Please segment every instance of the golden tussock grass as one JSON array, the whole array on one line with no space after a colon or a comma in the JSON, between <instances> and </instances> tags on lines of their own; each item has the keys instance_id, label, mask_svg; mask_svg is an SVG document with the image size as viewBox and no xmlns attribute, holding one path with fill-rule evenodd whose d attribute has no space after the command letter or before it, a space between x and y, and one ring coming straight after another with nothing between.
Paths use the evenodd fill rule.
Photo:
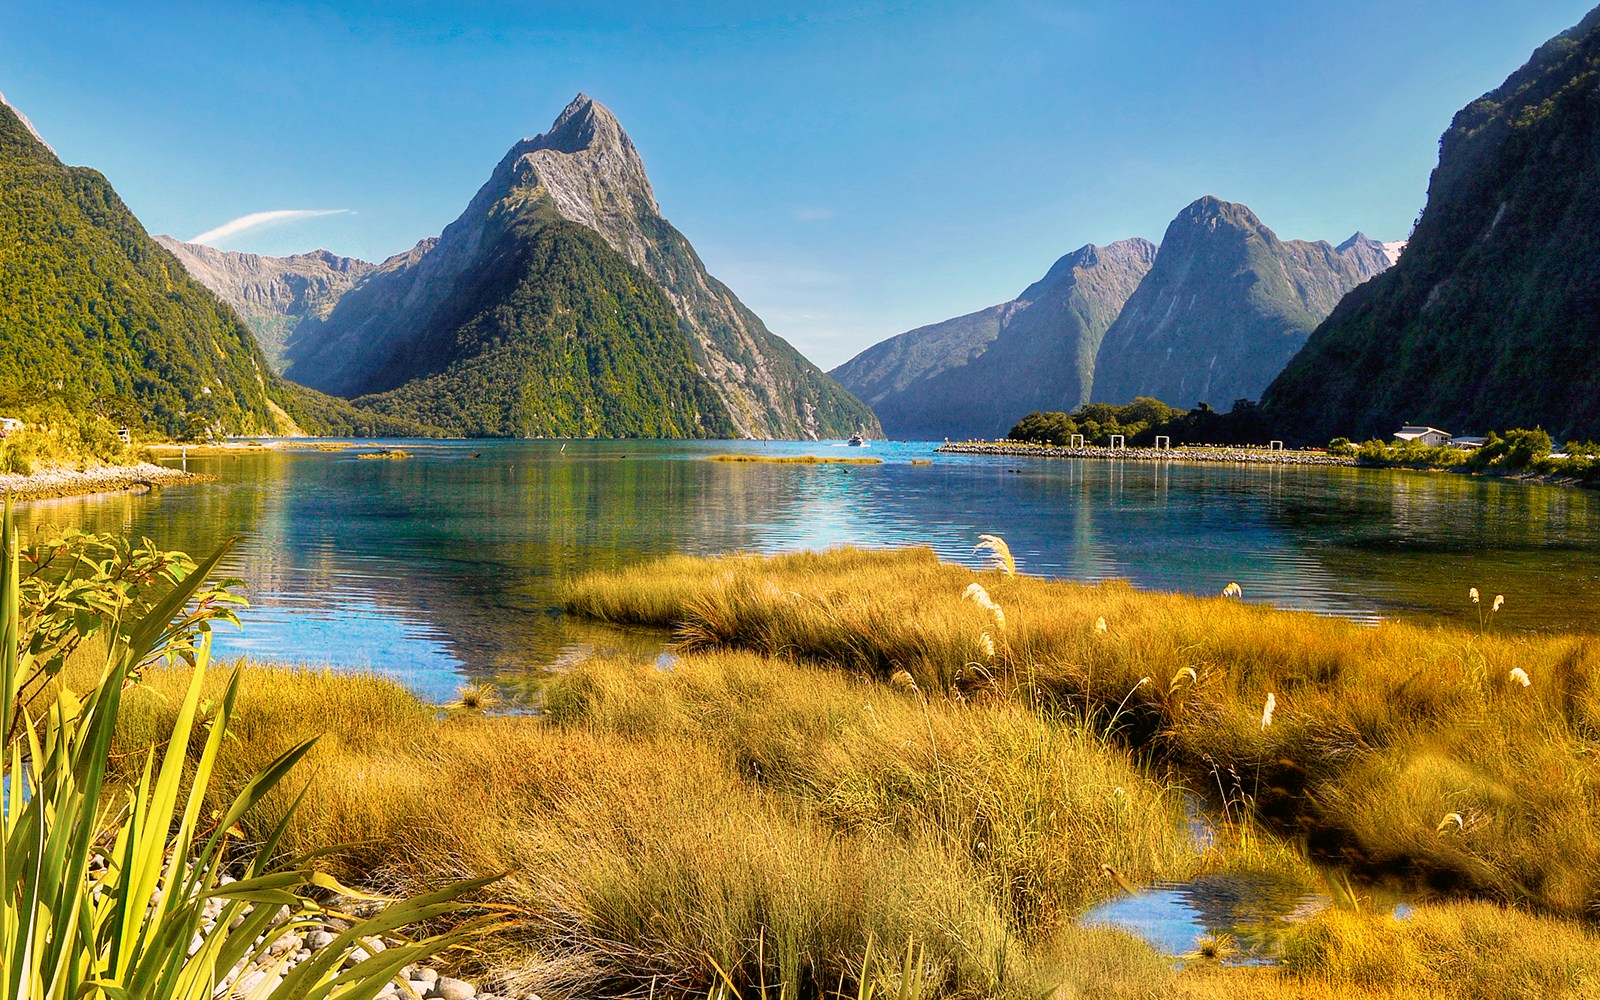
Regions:
<instances>
[{"instance_id":1,"label":"golden tussock grass","mask_svg":"<svg viewBox=\"0 0 1600 1000\"><path fill-rule=\"evenodd\" d=\"M511 871L495 898L522 908L518 930L486 944L479 961L520 988L647 993L708 990L725 970L741 986L787 984L789 997L852 986L869 939L890 951L896 976L905 942L917 943L918 980L928 995L983 996L1036 993L1063 953L1106 936L1073 927L1076 912L1114 889L1099 870L1107 864L1137 880L1183 876L1199 864L1179 798L1093 734L1012 705L979 706L924 696L916 687L819 673L749 654L683 657L668 672L630 661L595 659L554 682L548 719L439 714L382 679L253 667L245 673L236 731L220 768L219 796L296 739L322 734L307 764L309 790L289 836L291 850L356 842L332 858L338 875L391 891L414 891L466 872ZM173 709L182 671L165 671L128 693L118 754L149 745ZM1164 963L1140 945L1138 961L1159 973Z\"/></svg>"},{"instance_id":2,"label":"golden tussock grass","mask_svg":"<svg viewBox=\"0 0 1600 1000\"><path fill-rule=\"evenodd\" d=\"M1402 919L1333 909L1316 916L1290 936L1285 949L1286 969L1297 978L1335 988L1385 987L1403 995L1489 1000L1505 998L1586 997L1600 995L1600 940L1590 927L1574 922L1539 918L1494 904L1479 902L1419 907Z\"/></svg>"},{"instance_id":3,"label":"golden tussock grass","mask_svg":"<svg viewBox=\"0 0 1600 1000\"><path fill-rule=\"evenodd\" d=\"M593 659L554 682L545 719L441 712L382 678L249 665L215 790L223 796L279 750L311 734L321 739L302 772L308 791L286 845L295 851L348 844L328 858L336 875L386 892L413 892L462 875L509 871L491 898L519 908L515 929L479 944L466 969L548 996L707 995L728 975L745 996L854 996L869 940L880 958L867 975L882 992L911 997L1260 997L1264 1000L1589 995L1596 941L1582 926L1482 904L1421 906L1403 923L1382 914L1330 911L1287 935L1287 970L1227 969L1200 962L1181 969L1123 931L1078 928L1072 916L1114 888L1098 874L1103 863L1139 882L1271 859L1285 865L1280 848L1233 839L1197 858L1177 794L1085 727L1005 698L952 699L928 694L905 675L883 682L746 653L684 655L667 671L627 660ZM114 752L131 767L174 712L183 670L161 670L130 691ZM279 795L258 822L268 824L285 803Z\"/></svg>"},{"instance_id":4,"label":"golden tussock grass","mask_svg":"<svg viewBox=\"0 0 1600 1000\"><path fill-rule=\"evenodd\" d=\"M1175 964L1123 932L1077 927L1075 915L1116 888L1101 866L1136 884L1220 869L1276 868L1312 878L1297 852L1248 821L1255 814L1360 874L1589 917L1597 876L1590 639L1497 636L1395 624L1372 628L1214 599L1142 594L1122 585L1083 587L941 565L930 553L841 551L770 558L676 559L574 582L568 606L600 618L675 627L684 652L665 669L616 657L590 660L551 681L542 718L484 716L482 689L442 712L380 678L249 666L215 788L223 796L289 744L321 735L303 770L307 795L288 837L292 851L347 845L327 857L336 874L380 891L415 892L455 877L507 871L491 898L517 907L516 928L482 943L465 967L545 996L707 995L729 981L746 997L855 995L863 977L888 995L915 997L1258 997L1285 1000L1595 996L1595 937L1581 923L1484 901L1421 905L1402 921L1372 910L1331 910L1286 933L1283 971ZM127 692L115 753L131 767L171 719L184 671L164 670ZM1159 769L1170 765L1235 820L1203 855L1190 839L1182 794ZM280 795L259 818L268 823L286 804Z\"/></svg>"},{"instance_id":5,"label":"golden tussock grass","mask_svg":"<svg viewBox=\"0 0 1600 1000\"><path fill-rule=\"evenodd\" d=\"M769 558L736 557L715 561L678 557L620 572L583 577L567 589L568 610L598 618L672 627L686 648L747 650L883 678L905 670L924 690L1012 699L1047 712L1064 712L1174 763L1229 812L1243 808L1302 838L1309 850L1374 879L1392 879L1438 892L1482 896L1573 916L1600 913L1600 765L1592 751L1600 722L1600 647L1591 636L1507 636L1393 622L1374 627L1222 599L1144 593L1122 584L1087 586L969 570L941 563L927 550L872 552L849 549ZM1005 619L961 594L976 580ZM1464 819L1444 830L1439 823L1451 812Z\"/></svg>"}]
</instances>

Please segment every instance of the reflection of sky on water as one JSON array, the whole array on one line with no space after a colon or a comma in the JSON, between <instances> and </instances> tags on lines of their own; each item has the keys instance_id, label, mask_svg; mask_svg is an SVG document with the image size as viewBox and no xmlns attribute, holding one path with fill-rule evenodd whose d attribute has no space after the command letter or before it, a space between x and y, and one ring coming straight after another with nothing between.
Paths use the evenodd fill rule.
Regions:
<instances>
[{"instance_id":1,"label":"reflection of sky on water","mask_svg":"<svg viewBox=\"0 0 1600 1000\"><path fill-rule=\"evenodd\" d=\"M224 568L249 583L245 634L222 635L222 653L365 668L394 675L429 697L446 698L465 678L534 676L581 648L651 653L662 637L569 620L557 609L560 581L591 569L616 567L667 553L773 552L838 545L929 545L944 558L974 566L978 533L1004 535L1025 573L1082 580L1125 578L1147 589L1213 593L1238 580L1250 600L1365 619L1393 614L1469 618L1466 587L1509 595L1498 628L1587 628L1600 601L1600 518L1592 493L1450 476L1307 468L1227 467L934 455L933 446L876 443L866 450L823 444L739 442L568 442L564 454L558 441L407 444L408 462L361 462L348 453L297 452L189 462L191 469L218 473L220 482L137 497L120 495L25 505L21 519L151 536L161 544L203 554L232 535L239 539ZM728 451L882 458L879 466L794 466L704 462L706 455Z\"/></svg>"},{"instance_id":2,"label":"reflection of sky on water","mask_svg":"<svg viewBox=\"0 0 1600 1000\"><path fill-rule=\"evenodd\" d=\"M1002 534L1025 572L1086 581L1126 578L1148 589L1215 593L1234 580L1250 581L1252 594L1280 606L1366 618L1372 615L1370 599L1339 586L1312 556L1298 550L1269 519L1274 493L1283 489L1282 470L1228 469L1220 476L1205 468L1144 463L1102 463L982 459L950 464L937 469L899 464L874 469L743 466L746 476L788 477L787 501L777 515L753 526L757 550L776 551L841 544L881 546L928 545L946 559L981 566L972 549L979 533Z\"/></svg>"},{"instance_id":3,"label":"reflection of sky on water","mask_svg":"<svg viewBox=\"0 0 1600 1000\"><path fill-rule=\"evenodd\" d=\"M217 627L213 653L222 660L246 656L261 662L299 661L322 665L305 657L285 657L282 646L285 631L294 633L296 643L304 650L339 650L337 661L329 657L328 663L346 669L368 671L392 678L431 701L444 702L454 696L461 682L453 669L441 670L440 665L458 665L446 633L418 616L405 616L369 600L341 595L332 599L295 600L292 595L274 594L271 599L270 628L259 628L248 611L241 619L248 626L242 631L227 625Z\"/></svg>"},{"instance_id":4,"label":"reflection of sky on water","mask_svg":"<svg viewBox=\"0 0 1600 1000\"><path fill-rule=\"evenodd\" d=\"M1260 876L1213 876L1186 883L1160 884L1104 902L1085 913L1080 919L1082 925L1112 927L1129 931L1168 955L1181 956L1195 953L1202 937L1226 934L1232 938L1234 951L1225 960L1226 964L1265 964L1277 961L1282 932L1329 905L1326 895L1308 894L1295 882Z\"/></svg>"}]
</instances>

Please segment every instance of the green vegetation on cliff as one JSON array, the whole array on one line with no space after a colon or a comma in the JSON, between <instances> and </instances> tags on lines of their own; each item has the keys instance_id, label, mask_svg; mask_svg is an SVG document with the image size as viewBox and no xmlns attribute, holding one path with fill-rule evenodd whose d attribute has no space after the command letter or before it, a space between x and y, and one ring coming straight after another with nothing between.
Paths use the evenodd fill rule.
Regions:
<instances>
[{"instance_id":1,"label":"green vegetation on cliff","mask_svg":"<svg viewBox=\"0 0 1600 1000\"><path fill-rule=\"evenodd\" d=\"M64 166L8 105L0 104L0 404L16 407L48 405L174 436L201 427L232 432L282 432L291 426L269 395L269 378L252 334L235 315L189 276L171 255L154 243L102 175L91 169Z\"/></svg>"},{"instance_id":2,"label":"green vegetation on cliff","mask_svg":"<svg viewBox=\"0 0 1600 1000\"><path fill-rule=\"evenodd\" d=\"M311 436L378 438L433 438L450 436L447 431L433 424L356 406L349 401L328 395L295 383L280 380L278 384L285 409L302 431Z\"/></svg>"},{"instance_id":3,"label":"green vegetation on cliff","mask_svg":"<svg viewBox=\"0 0 1600 1000\"><path fill-rule=\"evenodd\" d=\"M392 381L412 376L391 390L360 397L356 407L389 417L432 424L462 436L679 438L729 435L733 427L715 394L695 369L688 342L666 297L588 228L555 218L541 204L519 208L473 276L473 286L434 315L430 328L415 330L389 358L383 376Z\"/></svg>"},{"instance_id":4,"label":"green vegetation on cliff","mask_svg":"<svg viewBox=\"0 0 1600 1000\"><path fill-rule=\"evenodd\" d=\"M1427 206L1397 267L1347 297L1266 392L1262 402L1275 426L1304 440L1387 435L1402 423L1426 423L1463 433L1506 425L1544 426L1560 437L1600 437L1600 369L1592 363L1600 344L1600 89L1600 13L1597 9L1574 28L1541 47L1503 86L1461 110L1443 136Z\"/></svg>"}]
</instances>

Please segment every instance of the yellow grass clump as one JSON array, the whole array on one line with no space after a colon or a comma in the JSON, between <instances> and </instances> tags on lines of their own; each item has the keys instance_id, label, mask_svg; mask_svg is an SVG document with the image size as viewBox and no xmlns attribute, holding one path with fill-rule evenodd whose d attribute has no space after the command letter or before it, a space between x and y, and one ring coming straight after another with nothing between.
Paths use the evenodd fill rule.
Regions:
<instances>
[{"instance_id":1,"label":"yellow grass clump","mask_svg":"<svg viewBox=\"0 0 1600 1000\"><path fill-rule=\"evenodd\" d=\"M519 989L648 993L711 989L727 971L737 984L787 984L790 997L853 983L869 939L892 951L897 976L906 942L915 942L927 995L1033 995L1061 961L1062 941L1103 942L1106 934L1077 931L1073 915L1116 888L1099 872L1107 864L1139 881L1183 876L1200 864L1179 797L1085 729L1046 719L1016 703L985 706L927 697L915 684L898 686L812 671L747 653L678 658L669 672L627 660L591 660L553 683L546 719L437 713L383 679L253 667L245 672L236 731L218 770L219 795L285 744L322 734L306 765L315 774L287 837L291 851L353 843L335 858L337 875L390 891L414 891L466 872L512 871L494 891L525 914L515 930L484 944L480 964ZM116 753L127 754L159 738L183 671L168 671L129 691ZM283 808L288 795L268 803L263 824ZM1159 972L1162 963L1144 948L1142 961Z\"/></svg>"},{"instance_id":2,"label":"yellow grass clump","mask_svg":"<svg viewBox=\"0 0 1600 1000\"><path fill-rule=\"evenodd\" d=\"M1318 915L1291 933L1285 948L1286 970L1300 979L1324 984L1327 989L1383 986L1404 995L1489 1000L1511 997L1584 997L1600 995L1600 940L1590 927L1576 922L1541 919L1495 904L1480 902L1418 907L1402 919L1386 914L1364 914L1336 908Z\"/></svg>"},{"instance_id":3,"label":"yellow grass clump","mask_svg":"<svg viewBox=\"0 0 1600 1000\"><path fill-rule=\"evenodd\" d=\"M1475 895L1573 916L1600 912L1600 763L1591 750L1600 728L1600 648L1590 636L1509 636L1387 622L1376 627L1219 599L1139 592L1124 584L1089 586L973 571L939 562L929 550L874 552L846 549L769 558L737 557L716 561L680 557L574 581L566 591L569 610L595 618L672 627L687 649L744 649L882 678L903 669L926 691L1010 697L1047 712L1064 712L1170 761L1231 815L1243 810L1300 837L1314 855L1352 868L1359 876L1436 892ZM1003 643L986 608L961 596L975 582L1006 614ZM1439 817L1454 811L1465 817L1461 830L1439 831Z\"/></svg>"}]
</instances>

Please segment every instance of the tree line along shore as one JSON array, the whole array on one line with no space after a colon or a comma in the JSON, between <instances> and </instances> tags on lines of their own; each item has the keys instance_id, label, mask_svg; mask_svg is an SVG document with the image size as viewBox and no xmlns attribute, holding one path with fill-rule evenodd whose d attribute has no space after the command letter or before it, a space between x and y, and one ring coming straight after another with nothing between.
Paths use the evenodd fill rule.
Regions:
<instances>
[{"instance_id":1,"label":"tree line along shore","mask_svg":"<svg viewBox=\"0 0 1600 1000\"><path fill-rule=\"evenodd\" d=\"M940 453L1035 457L1123 460L1127 461L1326 466L1350 467L1357 464L1355 457L1331 454L1324 450L1290 449L1253 446L1187 445L1155 447L1131 447L1105 445L1061 446L1023 442L1007 441L1003 442L965 442L944 444L937 449Z\"/></svg>"}]
</instances>

